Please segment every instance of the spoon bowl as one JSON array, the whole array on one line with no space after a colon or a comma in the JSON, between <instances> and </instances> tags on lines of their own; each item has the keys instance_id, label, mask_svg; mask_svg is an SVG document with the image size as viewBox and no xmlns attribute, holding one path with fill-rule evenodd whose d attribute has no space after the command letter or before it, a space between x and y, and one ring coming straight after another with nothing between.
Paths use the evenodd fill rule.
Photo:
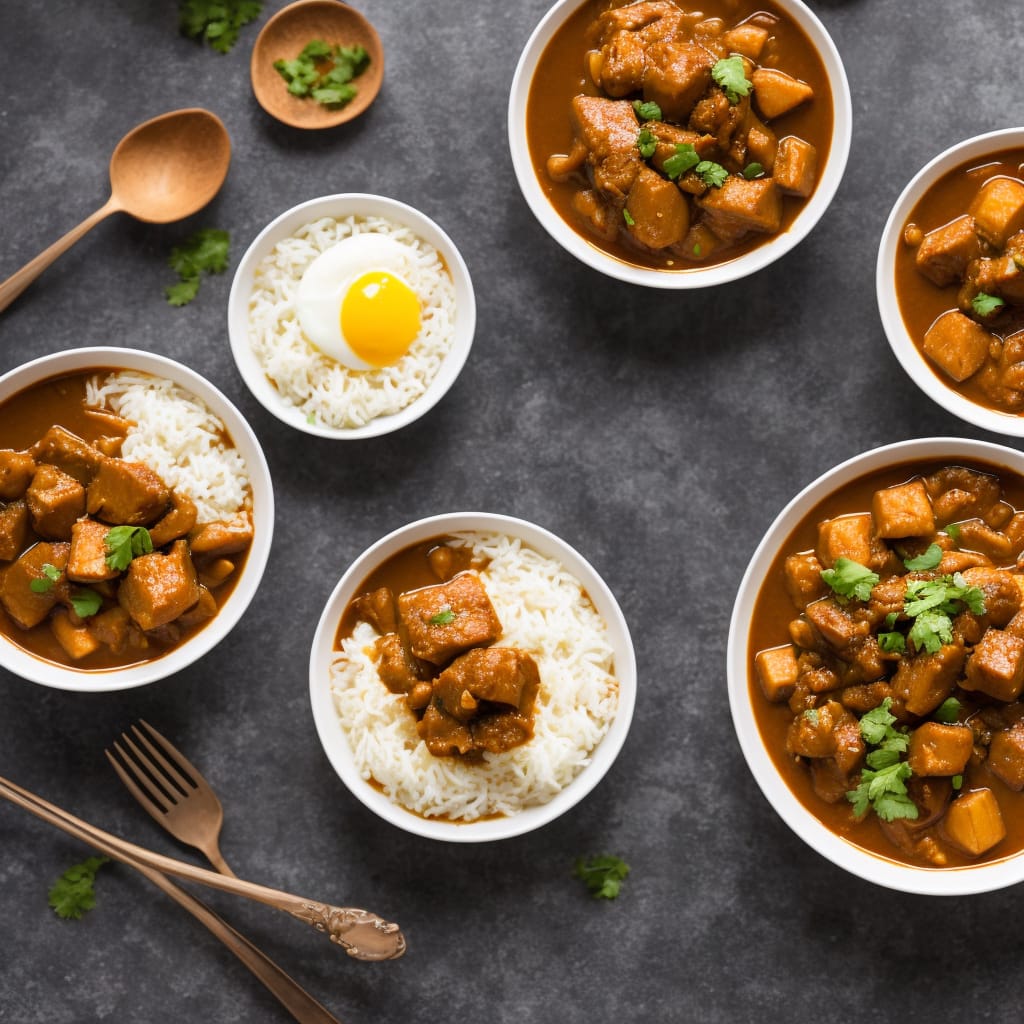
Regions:
<instances>
[{"instance_id":1,"label":"spoon bowl","mask_svg":"<svg viewBox=\"0 0 1024 1024\"><path fill-rule=\"evenodd\" d=\"M188 108L167 113L140 124L120 140L111 157L109 171L112 195L104 205L0 285L0 311L4 310L46 268L93 227L112 213L125 212L147 223L166 223L185 218L203 208L218 192L227 174L231 152L230 139L222 122L212 112L199 108Z\"/></svg>"}]
</instances>

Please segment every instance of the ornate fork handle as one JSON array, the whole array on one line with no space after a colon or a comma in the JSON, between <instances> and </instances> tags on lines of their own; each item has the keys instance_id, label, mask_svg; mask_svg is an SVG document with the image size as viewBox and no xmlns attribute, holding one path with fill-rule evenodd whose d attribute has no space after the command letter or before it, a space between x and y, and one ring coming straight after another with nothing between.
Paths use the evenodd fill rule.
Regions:
<instances>
[{"instance_id":1,"label":"ornate fork handle","mask_svg":"<svg viewBox=\"0 0 1024 1024\"><path fill-rule=\"evenodd\" d=\"M374 961L393 959L404 955L406 943L398 925L362 909L333 906L197 867L154 852L99 829L0 776L0 796L116 859L129 863L138 862L166 874L170 874L289 911L329 937L355 959Z\"/></svg>"}]
</instances>

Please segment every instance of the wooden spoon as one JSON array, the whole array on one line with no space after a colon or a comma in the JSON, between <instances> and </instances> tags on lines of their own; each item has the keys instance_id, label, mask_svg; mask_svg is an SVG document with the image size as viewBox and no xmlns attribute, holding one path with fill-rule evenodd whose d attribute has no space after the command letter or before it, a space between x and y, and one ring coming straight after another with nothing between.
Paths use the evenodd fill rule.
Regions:
<instances>
[{"instance_id":1,"label":"wooden spoon","mask_svg":"<svg viewBox=\"0 0 1024 1024\"><path fill-rule=\"evenodd\" d=\"M190 108L167 113L138 125L119 142L112 155L109 168L111 195L106 204L31 261L0 285L0 311L6 308L37 276L89 230L112 213L124 212L148 223L166 223L184 218L200 210L215 196L225 179L230 161L230 139L222 122L213 114L201 108Z\"/></svg>"},{"instance_id":2,"label":"wooden spoon","mask_svg":"<svg viewBox=\"0 0 1024 1024\"><path fill-rule=\"evenodd\" d=\"M377 32L362 14L339 0L297 0L270 18L259 34L253 48L250 69L253 92L261 107L274 118L291 127L306 129L322 129L336 126L351 120L366 110L374 100L381 87L384 67L383 48ZM307 43L319 38L329 44L345 46L362 45L369 55L369 62L364 71L351 81L358 94L350 101L339 108L329 108L308 97L297 97L288 92L287 82L274 67L274 61L296 59Z\"/></svg>"}]
</instances>

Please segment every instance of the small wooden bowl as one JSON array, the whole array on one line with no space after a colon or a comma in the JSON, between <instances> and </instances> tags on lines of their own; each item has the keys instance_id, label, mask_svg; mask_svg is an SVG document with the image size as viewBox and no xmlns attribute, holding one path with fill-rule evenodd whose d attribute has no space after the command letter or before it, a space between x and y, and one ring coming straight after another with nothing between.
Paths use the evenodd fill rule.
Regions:
<instances>
[{"instance_id":1,"label":"small wooden bowl","mask_svg":"<svg viewBox=\"0 0 1024 1024\"><path fill-rule=\"evenodd\" d=\"M254 94L261 107L274 118L289 126L304 129L320 129L333 127L352 120L368 108L381 88L384 68L383 49L377 32L362 14L339 0L299 0L281 10L267 21L256 40L252 53L250 71ZM328 108L308 97L297 97L288 92L287 82L274 67L275 60L295 58L312 39L321 39L330 44L346 46L361 44L369 54L370 61L365 71L352 81L358 93L348 104L336 109Z\"/></svg>"}]
</instances>

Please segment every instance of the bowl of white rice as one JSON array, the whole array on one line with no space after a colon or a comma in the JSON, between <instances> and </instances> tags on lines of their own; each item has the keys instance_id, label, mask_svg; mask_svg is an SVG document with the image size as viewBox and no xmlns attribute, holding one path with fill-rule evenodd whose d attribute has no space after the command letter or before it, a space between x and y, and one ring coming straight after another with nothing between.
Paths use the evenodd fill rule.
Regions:
<instances>
[{"instance_id":1,"label":"bowl of white rice","mask_svg":"<svg viewBox=\"0 0 1024 1024\"><path fill-rule=\"evenodd\" d=\"M176 674L214 648L240 620L257 590L267 562L273 533L274 501L269 471L261 446L243 416L218 389L196 372L168 358L148 352L114 347L84 347L39 358L0 375L0 403L45 380L94 371L86 385L86 406L131 422L120 455L153 469L168 486L191 497L197 508L197 524L229 521L236 516L251 519L253 535L240 575L215 615L202 628L162 654L121 667L85 670L38 658L0 633L0 666L28 680L51 687L80 692L116 691L144 685Z\"/></svg>"},{"instance_id":2,"label":"bowl of white rice","mask_svg":"<svg viewBox=\"0 0 1024 1024\"><path fill-rule=\"evenodd\" d=\"M371 194L349 193L314 198L284 212L261 231L244 254L236 272L229 297L228 325L231 350L242 378L263 407L288 425L316 436L346 440L376 436L402 428L427 412L451 389L469 354L475 329L475 299L469 272L455 244L435 222L414 208L390 198ZM301 321L300 286L312 263L340 245L368 240L389 246L398 262L396 273L414 293L420 306L419 330L405 354L390 365L352 370L312 342Z\"/></svg>"},{"instance_id":3,"label":"bowl of white rice","mask_svg":"<svg viewBox=\"0 0 1024 1024\"><path fill-rule=\"evenodd\" d=\"M539 526L512 517L470 511L432 516L398 529L371 546L348 569L329 598L316 631L310 662L311 701L318 734L331 765L355 797L385 820L410 833L451 842L480 842L508 838L543 826L571 808L597 784L612 765L627 735L637 694L635 656L628 628L615 598L596 570L567 543ZM540 676L532 737L520 746L474 760L432 755L417 733L416 719L402 695L390 692L377 673L373 647L379 634L370 623L360 621L339 641L339 623L371 573L388 559L410 547L442 536L451 547L466 546L503 629L496 643L531 655Z\"/></svg>"}]
</instances>

